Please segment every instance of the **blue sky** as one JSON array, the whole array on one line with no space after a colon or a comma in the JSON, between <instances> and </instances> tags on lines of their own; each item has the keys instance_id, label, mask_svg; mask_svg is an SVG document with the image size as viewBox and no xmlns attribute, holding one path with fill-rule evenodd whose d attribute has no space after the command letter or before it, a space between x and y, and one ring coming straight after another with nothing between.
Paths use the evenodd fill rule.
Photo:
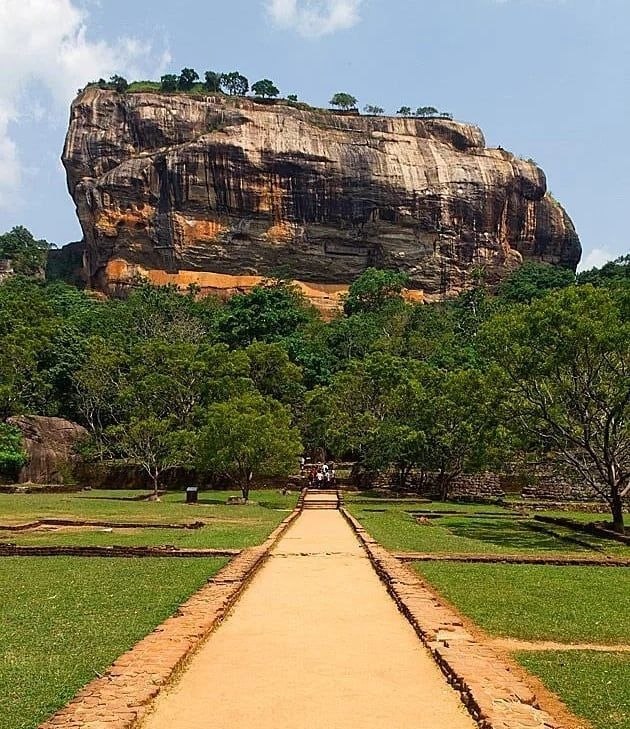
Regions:
<instances>
[{"instance_id":1,"label":"blue sky","mask_svg":"<svg viewBox=\"0 0 630 729\"><path fill-rule=\"evenodd\" d=\"M0 232L20 223L58 245L80 238L80 231L59 160L72 96L87 81L116 72L131 78L154 78L189 65L199 70L240 70L253 81L263 77L273 78L283 93L295 93L312 104L325 105L334 91L349 91L363 104L377 104L393 112L402 105L432 105L482 127L489 145L500 145L521 156L534 158L546 172L550 189L572 216L585 248L583 267L598 265L630 250L624 211L630 199L630 5L627 0L267 0L177 0L0 0L0 65L4 70L0 95Z\"/></svg>"}]
</instances>

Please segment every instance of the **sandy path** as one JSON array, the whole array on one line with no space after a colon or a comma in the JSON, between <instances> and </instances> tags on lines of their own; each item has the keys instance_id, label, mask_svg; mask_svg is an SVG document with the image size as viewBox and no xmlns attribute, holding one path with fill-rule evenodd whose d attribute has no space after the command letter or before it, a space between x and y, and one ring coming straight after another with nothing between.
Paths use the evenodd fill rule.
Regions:
<instances>
[{"instance_id":1,"label":"sandy path","mask_svg":"<svg viewBox=\"0 0 630 729\"><path fill-rule=\"evenodd\" d=\"M380 582L349 526L337 510L311 510L305 511L275 549L272 556L238 602L231 615L192 660L179 683L157 700L154 712L143 725L147 729L342 729L359 726L363 729L472 729L476 726Z\"/></svg>"}]
</instances>

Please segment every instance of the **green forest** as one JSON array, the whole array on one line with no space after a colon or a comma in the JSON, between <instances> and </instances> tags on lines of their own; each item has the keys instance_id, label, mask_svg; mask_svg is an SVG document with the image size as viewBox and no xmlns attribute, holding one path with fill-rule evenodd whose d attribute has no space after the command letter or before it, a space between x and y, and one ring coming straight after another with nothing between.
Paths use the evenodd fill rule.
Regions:
<instances>
[{"instance_id":1,"label":"green forest","mask_svg":"<svg viewBox=\"0 0 630 729\"><path fill-rule=\"evenodd\" d=\"M85 459L119 459L144 467L158 490L163 473L174 468L195 469L214 477L229 477L247 493L252 478L291 474L302 452L323 447L331 459L354 461L368 473L388 473L397 487L406 488L411 472L434 480L443 498L448 498L451 483L460 474L545 463L568 474L608 502L615 527L623 530L622 501L630 486L630 255L577 277L570 270L527 262L495 290L485 285L483 268L477 272L475 287L452 300L431 304L407 303L404 274L369 268L351 287L338 316L326 322L289 280L273 277L250 292L225 300L140 282L125 299L108 299L42 276L48 246L21 227L0 237L0 259L11 258L15 272L0 284L0 469L8 474L23 462L19 434L4 420L19 413L58 416L83 424L91 435L82 447Z\"/></svg>"}]
</instances>

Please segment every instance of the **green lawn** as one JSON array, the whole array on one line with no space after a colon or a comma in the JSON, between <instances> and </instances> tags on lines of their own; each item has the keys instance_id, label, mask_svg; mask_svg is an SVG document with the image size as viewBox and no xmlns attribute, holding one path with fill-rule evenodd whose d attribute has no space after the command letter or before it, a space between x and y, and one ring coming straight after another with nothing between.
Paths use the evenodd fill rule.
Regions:
<instances>
[{"instance_id":1,"label":"green lawn","mask_svg":"<svg viewBox=\"0 0 630 729\"><path fill-rule=\"evenodd\" d=\"M0 523L8 524L32 521L42 517L107 521L115 523L131 522L176 524L201 521L207 524L200 530L159 529L115 529L111 532L100 529L83 531L71 530L24 532L0 532L0 542L8 542L24 545L97 545L152 546L169 545L194 548L242 548L261 543L294 507L297 501L297 493L283 496L277 490L251 492L251 504L244 506L226 506L226 499L235 492L202 492L199 505L191 506L184 503L185 496L182 492L169 493L158 503L132 500L143 492L121 491L92 491L73 494L34 494L0 495Z\"/></svg>"},{"instance_id":2,"label":"green lawn","mask_svg":"<svg viewBox=\"0 0 630 729\"><path fill-rule=\"evenodd\" d=\"M121 654L165 619L227 561L219 559L160 559L4 558L0 561L0 580L3 595L0 604L0 712L2 729L35 729L39 723L69 700L80 687L101 673Z\"/></svg>"},{"instance_id":3,"label":"green lawn","mask_svg":"<svg viewBox=\"0 0 630 729\"><path fill-rule=\"evenodd\" d=\"M414 564L414 568L463 613L493 635L533 640L551 640L566 642L630 643L630 612L627 607L630 594L630 574L626 568L596 567L565 567L541 565L469 564L427 562Z\"/></svg>"},{"instance_id":4,"label":"green lawn","mask_svg":"<svg viewBox=\"0 0 630 729\"><path fill-rule=\"evenodd\" d=\"M591 721L595 729L630 729L630 654L606 654L582 651L578 652L548 652L520 653L515 656L526 669L540 677L546 685L560 696L573 712Z\"/></svg>"},{"instance_id":5,"label":"green lawn","mask_svg":"<svg viewBox=\"0 0 630 729\"><path fill-rule=\"evenodd\" d=\"M352 514L363 524L373 537L390 550L432 553L477 553L558 555L578 554L630 556L630 548L618 542L580 533L565 527L537 522L531 517L520 518L515 514L499 507L489 507L485 505L400 502L369 502L350 500L347 505ZM419 524L413 512L433 512L452 509L460 512L429 519L427 524Z\"/></svg>"},{"instance_id":6,"label":"green lawn","mask_svg":"<svg viewBox=\"0 0 630 729\"><path fill-rule=\"evenodd\" d=\"M556 511L551 510L549 511L534 512L542 516L548 516L569 519L583 523L594 522L599 523L604 522L609 524L612 522L612 518L609 512L604 513L584 512L578 512ZM626 513L624 515L624 523L628 526L630 526L630 514Z\"/></svg>"}]
</instances>

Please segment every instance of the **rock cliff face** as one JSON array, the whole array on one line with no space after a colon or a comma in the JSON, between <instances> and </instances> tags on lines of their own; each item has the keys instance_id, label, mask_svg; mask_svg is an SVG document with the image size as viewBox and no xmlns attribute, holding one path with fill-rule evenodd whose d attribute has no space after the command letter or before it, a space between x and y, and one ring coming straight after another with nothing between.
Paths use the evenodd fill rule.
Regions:
<instances>
[{"instance_id":1,"label":"rock cliff face","mask_svg":"<svg viewBox=\"0 0 630 729\"><path fill-rule=\"evenodd\" d=\"M503 150L487 148L480 129L453 121L354 116L218 96L124 94L89 87L74 101L63 160L85 238L85 275L92 286L110 293L140 274L162 283L197 284L203 289L232 291L247 288L280 269L292 275L319 306L331 302L368 266L399 269L409 273L412 289L431 298L460 291L470 285L479 266L485 267L487 280L494 284L525 259L576 267L582 251L570 217L547 192L545 174L532 162L524 161Z\"/></svg>"}]
</instances>

